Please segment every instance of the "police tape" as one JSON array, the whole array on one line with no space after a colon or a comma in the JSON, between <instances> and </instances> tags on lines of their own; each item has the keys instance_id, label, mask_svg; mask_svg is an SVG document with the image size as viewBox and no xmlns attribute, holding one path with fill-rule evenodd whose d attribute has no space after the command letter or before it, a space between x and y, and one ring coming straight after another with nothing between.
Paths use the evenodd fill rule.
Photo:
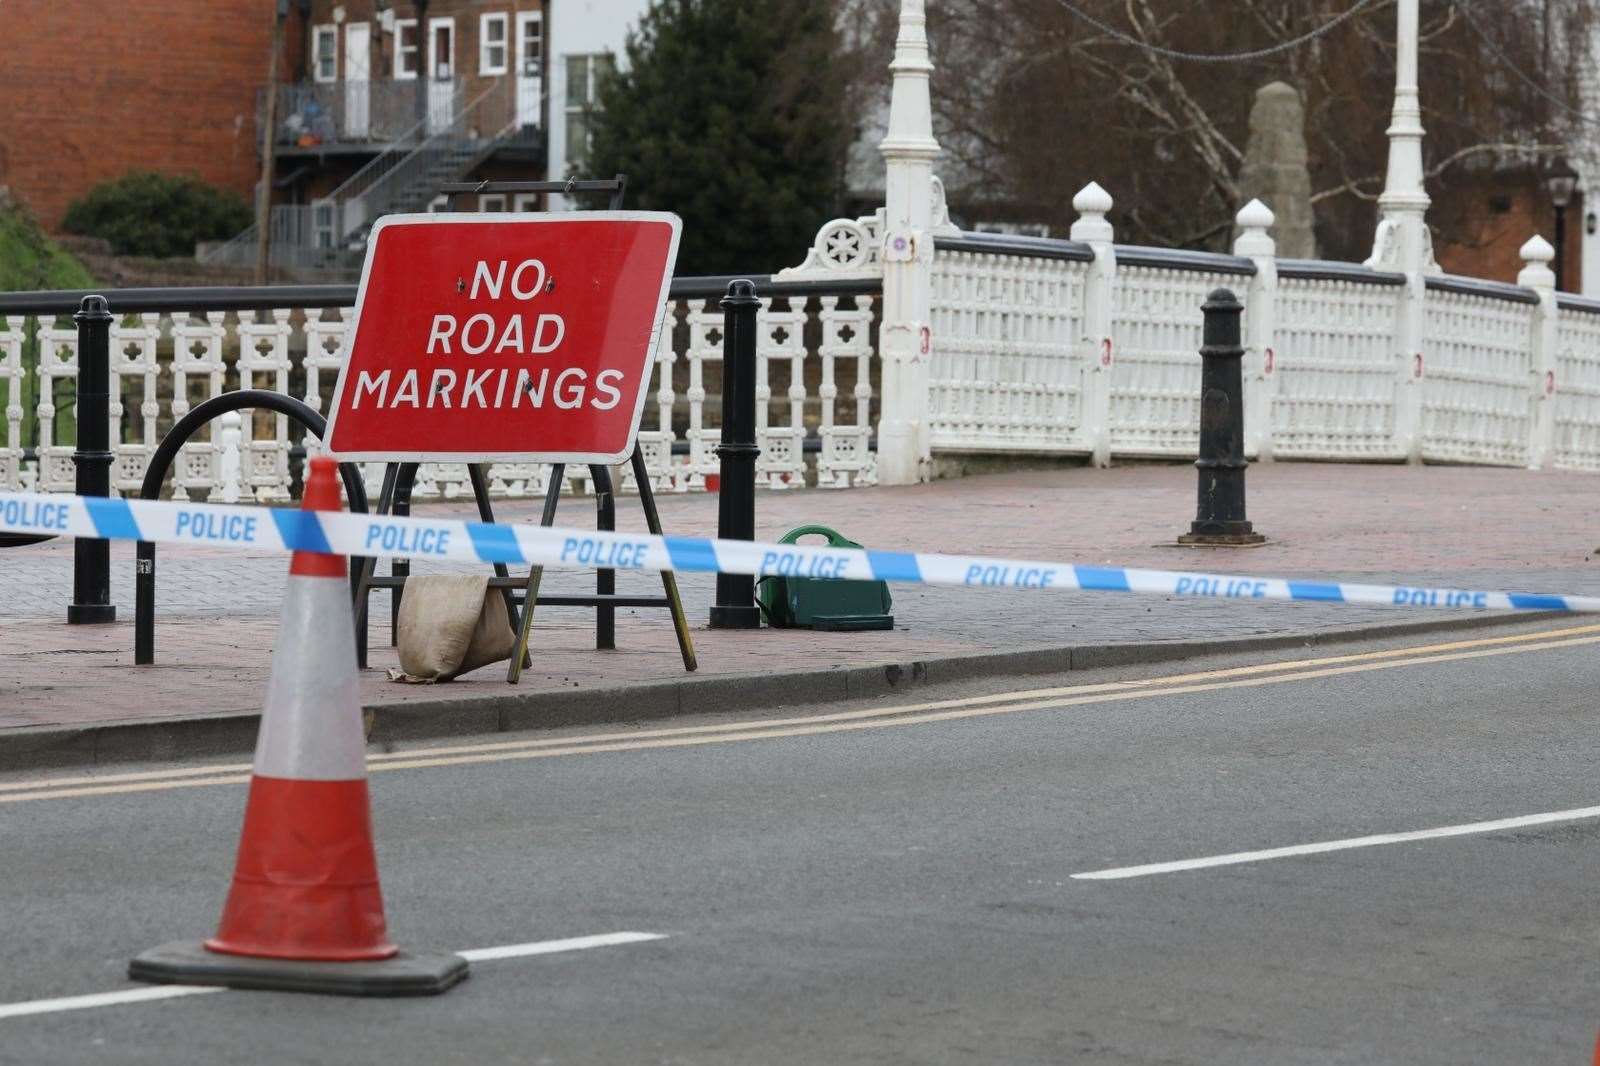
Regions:
<instances>
[{"instance_id":1,"label":"police tape","mask_svg":"<svg viewBox=\"0 0 1600 1066\"><path fill-rule=\"evenodd\" d=\"M0 531L179 544L204 547L283 552L299 550L357 556L594 569L694 572L882 581L965 587L1122 592L1193 598L1293 601L1469 609L1600 612L1600 597L1344 583L1026 561L983 557L724 540L681 536L593 532L559 528L250 506L0 492Z\"/></svg>"}]
</instances>

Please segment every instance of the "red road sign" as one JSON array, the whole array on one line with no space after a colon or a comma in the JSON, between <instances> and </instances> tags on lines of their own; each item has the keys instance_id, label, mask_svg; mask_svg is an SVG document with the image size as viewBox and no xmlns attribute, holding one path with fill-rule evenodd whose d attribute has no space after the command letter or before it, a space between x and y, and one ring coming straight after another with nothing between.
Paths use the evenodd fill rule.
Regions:
<instances>
[{"instance_id":1,"label":"red road sign","mask_svg":"<svg viewBox=\"0 0 1600 1066\"><path fill-rule=\"evenodd\" d=\"M649 212L584 212L495 216L444 213L385 217L373 229L354 313L348 353L336 386L326 445L341 460L470 462L504 460L614 464L630 456L644 403L682 225L673 214Z\"/></svg>"}]
</instances>

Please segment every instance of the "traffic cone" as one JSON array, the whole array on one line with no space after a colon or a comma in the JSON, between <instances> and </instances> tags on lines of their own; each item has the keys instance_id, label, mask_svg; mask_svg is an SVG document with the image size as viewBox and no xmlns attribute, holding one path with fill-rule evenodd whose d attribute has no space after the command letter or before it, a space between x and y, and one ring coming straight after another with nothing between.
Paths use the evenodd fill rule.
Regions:
<instances>
[{"instance_id":1,"label":"traffic cone","mask_svg":"<svg viewBox=\"0 0 1600 1066\"><path fill-rule=\"evenodd\" d=\"M431 994L444 991L467 975L467 962L458 956L403 954L388 940L372 838L352 615L344 556L299 550L293 555L268 686L234 876L216 935L202 944L178 941L142 954L130 963L129 976L140 980L369 995ZM339 510L340 502L335 461L324 456L312 459L301 510Z\"/></svg>"}]
</instances>

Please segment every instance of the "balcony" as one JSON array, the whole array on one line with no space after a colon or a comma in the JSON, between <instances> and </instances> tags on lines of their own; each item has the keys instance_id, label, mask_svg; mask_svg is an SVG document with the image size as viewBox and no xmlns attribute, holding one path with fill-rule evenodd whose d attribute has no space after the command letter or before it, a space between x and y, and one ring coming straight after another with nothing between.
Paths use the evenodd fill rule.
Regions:
<instances>
[{"instance_id":1,"label":"balcony","mask_svg":"<svg viewBox=\"0 0 1600 1066\"><path fill-rule=\"evenodd\" d=\"M435 80L384 80L281 84L276 86L275 140L279 154L371 153L392 145L420 142L452 125L468 99L483 98L475 116L484 127L475 134L490 138L518 131L525 135L516 139L531 142L540 120L541 86L538 78L439 79ZM258 94L258 128L265 122L266 92Z\"/></svg>"}]
</instances>

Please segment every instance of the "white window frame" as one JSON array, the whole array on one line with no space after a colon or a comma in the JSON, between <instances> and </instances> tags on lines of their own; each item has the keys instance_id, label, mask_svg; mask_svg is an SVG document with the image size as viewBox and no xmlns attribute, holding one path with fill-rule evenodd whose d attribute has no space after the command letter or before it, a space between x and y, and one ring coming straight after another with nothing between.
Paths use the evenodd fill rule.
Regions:
<instances>
[{"instance_id":1,"label":"white window frame","mask_svg":"<svg viewBox=\"0 0 1600 1066\"><path fill-rule=\"evenodd\" d=\"M540 193L532 192L513 193L511 210L515 212L537 212L540 208Z\"/></svg>"},{"instance_id":2,"label":"white window frame","mask_svg":"<svg viewBox=\"0 0 1600 1066\"><path fill-rule=\"evenodd\" d=\"M506 211L507 205L507 196L502 193L487 193L478 195L478 212L493 212L502 213Z\"/></svg>"},{"instance_id":3,"label":"white window frame","mask_svg":"<svg viewBox=\"0 0 1600 1066\"><path fill-rule=\"evenodd\" d=\"M532 73L525 72L518 65L517 74L521 77L542 77L542 66L545 43L543 28L542 11L520 11L516 16L513 62L518 62L524 58L525 26L537 24L541 28L538 36L539 52L535 59L534 69Z\"/></svg>"},{"instance_id":4,"label":"white window frame","mask_svg":"<svg viewBox=\"0 0 1600 1066\"><path fill-rule=\"evenodd\" d=\"M434 81L447 81L454 80L458 74L457 66L455 61L457 46L455 18L451 16L429 17L426 50L428 62L427 76ZM436 31L441 28L447 28L449 32L449 54L446 58L447 76L438 77L439 57L434 54Z\"/></svg>"},{"instance_id":5,"label":"white window frame","mask_svg":"<svg viewBox=\"0 0 1600 1066\"><path fill-rule=\"evenodd\" d=\"M511 64L513 47L510 32L510 21L508 15L503 13L486 13L480 16L479 33L479 76L501 76L507 74ZM500 28L500 39L497 43L489 39L489 26L497 24ZM501 60L498 65L490 61L490 50L493 46L501 49Z\"/></svg>"},{"instance_id":6,"label":"white window frame","mask_svg":"<svg viewBox=\"0 0 1600 1066\"><path fill-rule=\"evenodd\" d=\"M313 26L312 42L312 69L314 81L320 84L334 83L338 80L339 68L339 44L338 25L330 23ZM321 50L322 42L326 39L331 41L328 54L332 61L332 70L327 76L323 75L321 67L322 54Z\"/></svg>"},{"instance_id":7,"label":"white window frame","mask_svg":"<svg viewBox=\"0 0 1600 1066\"><path fill-rule=\"evenodd\" d=\"M421 65L422 53L422 45L416 19L395 19L392 36L393 80L416 80ZM414 32L414 43L408 48L402 49L403 32L409 28ZM408 71L404 70L403 60L408 54L412 59L412 68Z\"/></svg>"},{"instance_id":8,"label":"white window frame","mask_svg":"<svg viewBox=\"0 0 1600 1066\"><path fill-rule=\"evenodd\" d=\"M311 234L313 247L324 250L335 248L338 242L337 223L337 204L332 198L317 198L310 201L311 213Z\"/></svg>"},{"instance_id":9,"label":"white window frame","mask_svg":"<svg viewBox=\"0 0 1600 1066\"><path fill-rule=\"evenodd\" d=\"M566 135L565 156L568 163L586 164L593 131L588 126L588 117L599 109L595 98L597 59L606 58L610 67L615 70L615 54L608 51L596 53L571 53L562 57L563 67L563 76L566 80L565 95L570 98L572 91L571 79L572 65L571 60L581 58L585 60L585 82L582 93L582 103L575 105L563 99ZM585 143L580 147L575 147L572 139L573 121L574 115L582 117Z\"/></svg>"},{"instance_id":10,"label":"white window frame","mask_svg":"<svg viewBox=\"0 0 1600 1066\"><path fill-rule=\"evenodd\" d=\"M440 194L432 198L428 204L426 210L430 213L446 212L450 210L450 197L444 194Z\"/></svg>"}]
</instances>

